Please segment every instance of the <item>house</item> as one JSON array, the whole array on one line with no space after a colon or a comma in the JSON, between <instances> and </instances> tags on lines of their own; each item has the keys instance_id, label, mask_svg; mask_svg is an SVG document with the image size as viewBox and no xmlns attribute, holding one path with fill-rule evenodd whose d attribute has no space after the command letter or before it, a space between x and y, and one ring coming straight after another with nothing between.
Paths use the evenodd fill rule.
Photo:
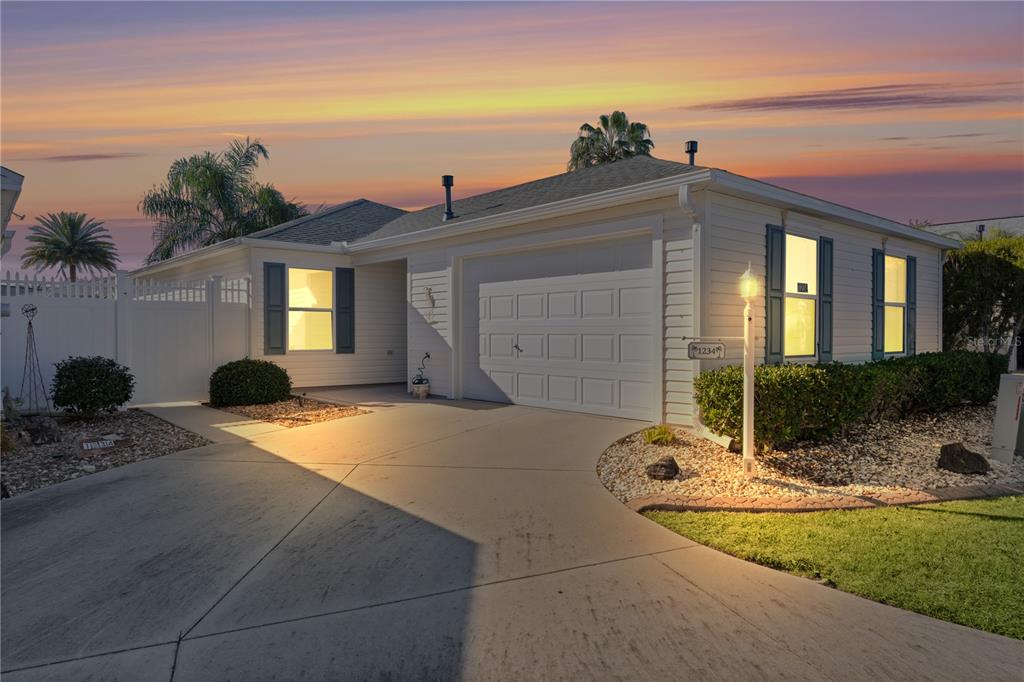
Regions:
<instances>
[{"instance_id":1,"label":"house","mask_svg":"<svg viewBox=\"0 0 1024 682\"><path fill-rule=\"evenodd\" d=\"M1012 235L1024 235L1024 216L1008 216L997 218L986 218L964 221L934 224L927 225L921 228L930 232L960 240L976 239L980 234L983 238L996 230Z\"/></svg>"},{"instance_id":2,"label":"house","mask_svg":"<svg viewBox=\"0 0 1024 682\"><path fill-rule=\"evenodd\" d=\"M507 402L689 425L695 422L692 378L700 370L741 360L742 307L737 280L749 265L763 285L755 307L758 362L863 361L941 348L941 266L944 250L958 246L952 239L721 170L644 156L541 179L409 213L361 198L259 233L210 246L136 271L136 277L178 282L214 276L252 278L251 354L286 366L298 387L408 381L427 352L426 371L433 395ZM689 339L724 339L725 358L692 360L688 356Z\"/></svg>"},{"instance_id":3,"label":"house","mask_svg":"<svg viewBox=\"0 0 1024 682\"><path fill-rule=\"evenodd\" d=\"M6 230L13 214L22 189L24 176L8 168L0 166L0 222L2 222L2 254L6 254L10 247L13 239L14 231Z\"/></svg>"}]
</instances>

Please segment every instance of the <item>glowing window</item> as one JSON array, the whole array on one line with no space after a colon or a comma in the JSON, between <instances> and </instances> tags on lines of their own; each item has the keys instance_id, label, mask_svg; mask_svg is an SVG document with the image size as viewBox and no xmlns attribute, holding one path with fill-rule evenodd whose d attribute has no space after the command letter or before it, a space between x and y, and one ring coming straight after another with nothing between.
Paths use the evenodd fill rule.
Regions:
<instances>
[{"instance_id":1,"label":"glowing window","mask_svg":"<svg viewBox=\"0 0 1024 682\"><path fill-rule=\"evenodd\" d=\"M816 319L818 263L818 247L817 240L787 233L785 249L785 281L784 324L784 354L788 357L812 356L816 355Z\"/></svg>"},{"instance_id":2,"label":"glowing window","mask_svg":"<svg viewBox=\"0 0 1024 682\"><path fill-rule=\"evenodd\" d=\"M905 311L903 307L886 305L884 311L884 353L901 353L904 349L904 317Z\"/></svg>"},{"instance_id":3,"label":"glowing window","mask_svg":"<svg viewBox=\"0 0 1024 682\"><path fill-rule=\"evenodd\" d=\"M886 255L884 261L884 353L902 353L905 349L905 310L907 286L907 260L903 258Z\"/></svg>"},{"instance_id":4,"label":"glowing window","mask_svg":"<svg viewBox=\"0 0 1024 682\"><path fill-rule=\"evenodd\" d=\"M814 299L810 298L787 297L785 301L784 317L785 321L785 332L784 345L786 356L811 356L815 354L815 315L816 303Z\"/></svg>"},{"instance_id":5,"label":"glowing window","mask_svg":"<svg viewBox=\"0 0 1024 682\"><path fill-rule=\"evenodd\" d=\"M333 350L333 272L329 270L319 270L296 268L288 268L288 349L297 351L304 350Z\"/></svg>"},{"instance_id":6,"label":"glowing window","mask_svg":"<svg viewBox=\"0 0 1024 682\"><path fill-rule=\"evenodd\" d=\"M817 240L788 234L786 234L786 262L785 267L786 293L816 295L817 273Z\"/></svg>"}]
</instances>

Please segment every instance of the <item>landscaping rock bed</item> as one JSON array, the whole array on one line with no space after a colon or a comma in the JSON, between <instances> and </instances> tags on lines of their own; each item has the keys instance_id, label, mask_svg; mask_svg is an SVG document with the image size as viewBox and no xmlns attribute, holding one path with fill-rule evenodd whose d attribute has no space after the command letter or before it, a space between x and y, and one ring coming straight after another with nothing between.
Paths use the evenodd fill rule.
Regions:
<instances>
[{"instance_id":1,"label":"landscaping rock bed","mask_svg":"<svg viewBox=\"0 0 1024 682\"><path fill-rule=\"evenodd\" d=\"M774 498L812 501L824 498L877 497L888 499L915 491L952 487L997 484L1021 484L1024 480L1024 460L1017 458L1012 466L992 461L990 473L977 475L958 474L936 467L941 445L960 440L971 450L988 455L994 411L992 407L963 406L936 415L920 415L900 421L855 425L844 438L821 444L801 444L787 451L774 450L758 456L759 477L748 481L742 474L740 455L678 428L676 444L664 446L646 444L640 432L612 445L598 461L598 474L605 486L622 501L653 495L670 495L689 498L727 496L755 499ZM668 455L674 457L683 473L669 481L651 480L645 468Z\"/></svg>"},{"instance_id":2,"label":"landscaping rock bed","mask_svg":"<svg viewBox=\"0 0 1024 682\"><path fill-rule=\"evenodd\" d=\"M132 409L87 420L59 417L55 419L59 438L58 442L33 444L27 428L21 437L16 436L19 429L12 429L8 432L15 437L15 450L3 452L0 462L0 475L5 493L13 496L60 482L130 463L208 444L206 439L139 410Z\"/></svg>"},{"instance_id":3,"label":"landscaping rock bed","mask_svg":"<svg viewBox=\"0 0 1024 682\"><path fill-rule=\"evenodd\" d=\"M292 396L290 399L267 404L218 407L217 409L257 420L268 422L287 427L295 427L368 413L367 411L354 406L333 404L313 399Z\"/></svg>"}]
</instances>

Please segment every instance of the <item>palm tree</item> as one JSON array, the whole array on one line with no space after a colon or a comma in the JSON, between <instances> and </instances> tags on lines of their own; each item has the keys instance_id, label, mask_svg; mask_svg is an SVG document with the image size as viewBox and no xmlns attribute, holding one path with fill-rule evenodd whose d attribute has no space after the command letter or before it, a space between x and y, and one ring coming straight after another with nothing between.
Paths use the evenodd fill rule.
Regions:
<instances>
[{"instance_id":1,"label":"palm tree","mask_svg":"<svg viewBox=\"0 0 1024 682\"><path fill-rule=\"evenodd\" d=\"M139 206L143 214L155 220L154 237L155 247L145 261L152 263L169 258L177 254L264 229L308 214L304 206L286 199L273 185L255 182L254 174L260 160L270 158L267 150L260 140L233 140L225 151L218 153L207 152L176 160L171 166L165 183L146 193Z\"/></svg>"},{"instance_id":2,"label":"palm tree","mask_svg":"<svg viewBox=\"0 0 1024 682\"><path fill-rule=\"evenodd\" d=\"M39 269L55 267L72 282L76 281L77 275L80 270L89 274L115 270L119 260L114 243L103 223L90 218L84 213L62 211L56 214L51 213L37 218L37 224L30 228L30 233L26 239L30 244L23 254L21 259L24 266Z\"/></svg>"},{"instance_id":3,"label":"palm tree","mask_svg":"<svg viewBox=\"0 0 1024 682\"><path fill-rule=\"evenodd\" d=\"M646 124L638 122L630 122L624 112L616 111L609 115L600 115L598 128L585 123L580 127L577 139L572 144L570 150L570 159L567 165L567 170L572 171L639 155L649 156L654 144L650 137L650 132Z\"/></svg>"}]
</instances>

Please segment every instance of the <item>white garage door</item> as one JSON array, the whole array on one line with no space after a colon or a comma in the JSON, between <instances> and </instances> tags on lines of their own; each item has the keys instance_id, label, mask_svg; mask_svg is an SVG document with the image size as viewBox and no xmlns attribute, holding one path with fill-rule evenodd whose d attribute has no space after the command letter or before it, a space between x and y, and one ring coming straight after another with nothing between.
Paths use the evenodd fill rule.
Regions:
<instances>
[{"instance_id":1,"label":"white garage door","mask_svg":"<svg viewBox=\"0 0 1024 682\"><path fill-rule=\"evenodd\" d=\"M657 304L650 263L651 241L637 240L550 252L512 255L467 262L464 274L463 393L465 397L616 416L656 420L655 319ZM557 274L567 270L575 274Z\"/></svg>"}]
</instances>

